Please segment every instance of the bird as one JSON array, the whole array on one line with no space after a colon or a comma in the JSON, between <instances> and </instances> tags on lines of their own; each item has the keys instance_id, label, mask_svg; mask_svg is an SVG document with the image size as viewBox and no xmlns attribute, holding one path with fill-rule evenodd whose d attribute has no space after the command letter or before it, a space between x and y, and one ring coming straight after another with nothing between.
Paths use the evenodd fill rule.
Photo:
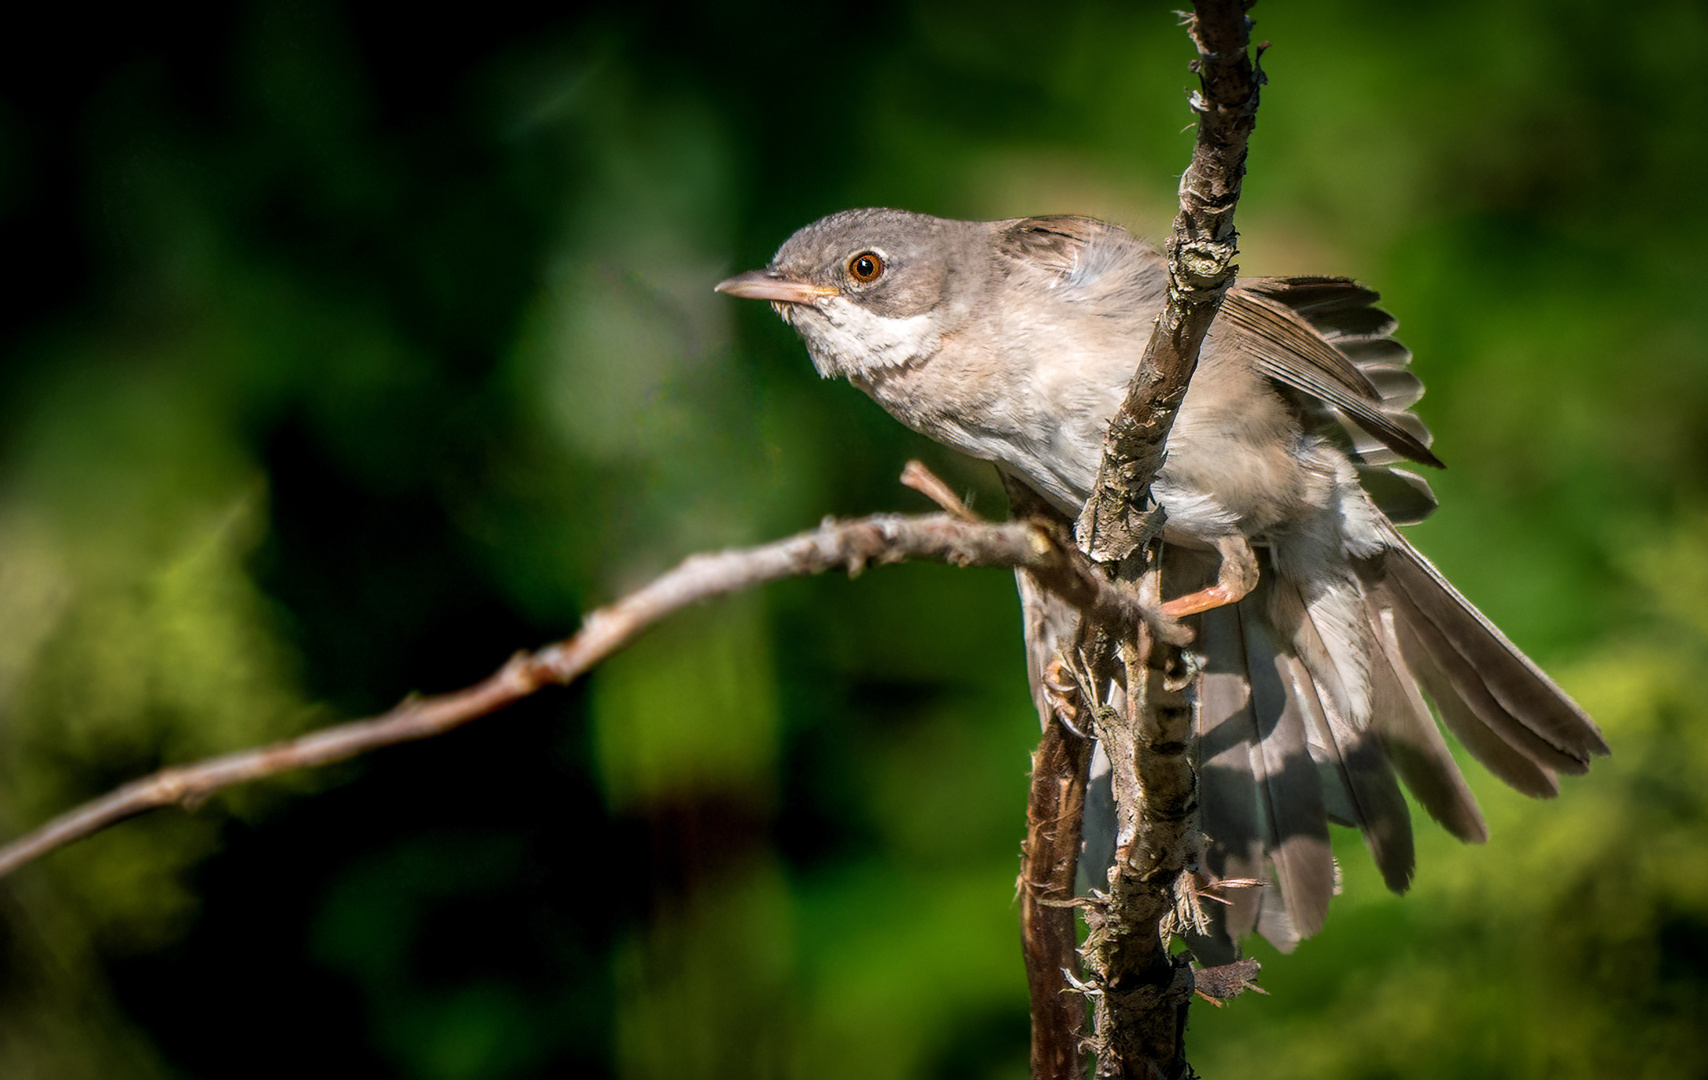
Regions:
<instances>
[{"instance_id":1,"label":"bird","mask_svg":"<svg viewBox=\"0 0 1708 1080\"><path fill-rule=\"evenodd\" d=\"M1345 277L1237 278L1225 295L1169 434L1151 495L1162 511L1163 612L1193 624L1199 667L1195 728L1200 779L1201 887L1261 881L1265 887L1229 887L1191 943L1201 961L1234 959L1254 931L1285 952L1321 929L1339 880L1329 841L1330 822L1360 829L1387 887L1403 894L1415 874L1415 847L1404 786L1428 815L1463 842L1484 843L1487 823L1442 734L1443 726L1492 774L1527 796L1548 797L1610 748L1590 716L1450 584L1398 531L1436 509L1431 486L1406 463L1440 466L1429 430L1411 410L1424 392L1377 293ZM1153 246L1119 226L1079 215L964 222L888 208L836 212L793 233L766 267L719 282L717 292L768 302L801 339L820 376L847 379L910 429L986 462L1073 521L1093 489L1107 425L1119 406L1167 296L1168 263ZM1112 841L1100 855L1088 811L1085 860L1110 857Z\"/></svg>"}]
</instances>

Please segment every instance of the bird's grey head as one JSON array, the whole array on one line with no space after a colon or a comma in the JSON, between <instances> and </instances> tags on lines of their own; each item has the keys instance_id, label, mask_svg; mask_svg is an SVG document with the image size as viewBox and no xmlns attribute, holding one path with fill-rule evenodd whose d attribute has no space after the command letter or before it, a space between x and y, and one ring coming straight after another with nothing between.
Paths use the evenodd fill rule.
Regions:
<instances>
[{"instance_id":1,"label":"bird's grey head","mask_svg":"<svg viewBox=\"0 0 1708 1080\"><path fill-rule=\"evenodd\" d=\"M800 229L784 243L766 269L738 275L719 284L717 290L734 296L766 300L801 335L821 376L843 375L862 382L931 358L964 305L952 301L959 254L968 241L969 223L890 209L862 209L839 212Z\"/></svg>"}]
</instances>

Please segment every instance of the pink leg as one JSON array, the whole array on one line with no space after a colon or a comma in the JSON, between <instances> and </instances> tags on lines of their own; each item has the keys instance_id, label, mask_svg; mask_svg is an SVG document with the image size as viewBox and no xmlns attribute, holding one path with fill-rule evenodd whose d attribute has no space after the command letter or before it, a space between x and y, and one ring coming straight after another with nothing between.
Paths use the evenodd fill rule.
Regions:
<instances>
[{"instance_id":1,"label":"pink leg","mask_svg":"<svg viewBox=\"0 0 1708 1080\"><path fill-rule=\"evenodd\" d=\"M1254 551L1242 534L1216 538L1215 545L1221 557L1217 583L1211 586L1164 603L1160 608L1163 614L1172 618L1180 618L1237 602L1252 591L1258 580L1259 571Z\"/></svg>"}]
</instances>

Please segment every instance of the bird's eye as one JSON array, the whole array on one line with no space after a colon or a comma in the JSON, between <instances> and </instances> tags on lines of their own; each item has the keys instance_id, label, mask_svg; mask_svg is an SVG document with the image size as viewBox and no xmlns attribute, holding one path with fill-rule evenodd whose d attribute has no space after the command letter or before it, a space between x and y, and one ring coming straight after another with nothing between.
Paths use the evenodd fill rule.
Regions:
<instances>
[{"instance_id":1,"label":"bird's eye","mask_svg":"<svg viewBox=\"0 0 1708 1080\"><path fill-rule=\"evenodd\" d=\"M881 256L871 251L866 251L853 256L847 264L847 271L850 277L859 283L868 284L878 279L884 271L885 264Z\"/></svg>"}]
</instances>

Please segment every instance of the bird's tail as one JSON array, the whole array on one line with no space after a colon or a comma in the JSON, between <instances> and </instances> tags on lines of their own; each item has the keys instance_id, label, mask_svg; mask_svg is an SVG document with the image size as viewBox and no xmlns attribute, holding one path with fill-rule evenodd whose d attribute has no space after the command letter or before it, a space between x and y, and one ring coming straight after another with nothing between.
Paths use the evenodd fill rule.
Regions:
<instances>
[{"instance_id":1,"label":"bird's tail","mask_svg":"<svg viewBox=\"0 0 1708 1080\"><path fill-rule=\"evenodd\" d=\"M1583 773L1592 755L1608 753L1605 741L1591 719L1392 529L1386 552L1349 568L1336 586L1308 594L1294 579L1277 573L1266 551L1259 587L1241 602L1200 615L1199 644L1204 660L1199 713L1201 800L1211 934L1192 943L1205 963L1231 960L1242 937L1256 930L1283 951L1320 929L1338 880L1327 837L1329 822L1360 828L1388 887L1399 893L1408 887L1416 861L1402 782L1429 815L1465 842L1481 842L1488 835L1482 815L1423 697L1426 693L1446 725L1473 756L1513 787L1535 797L1557 793L1557 775Z\"/></svg>"}]
</instances>

